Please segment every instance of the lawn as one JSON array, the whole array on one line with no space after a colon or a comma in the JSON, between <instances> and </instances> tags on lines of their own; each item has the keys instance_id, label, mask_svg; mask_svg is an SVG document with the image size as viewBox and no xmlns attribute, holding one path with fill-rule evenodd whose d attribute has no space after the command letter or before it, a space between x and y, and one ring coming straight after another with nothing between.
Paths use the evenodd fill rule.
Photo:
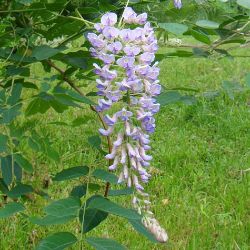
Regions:
<instances>
[{"instance_id":1,"label":"lawn","mask_svg":"<svg viewBox=\"0 0 250 250\"><path fill-rule=\"evenodd\" d=\"M150 193L155 215L168 232L169 236L169 242L163 245L159 244L155 245L137 233L122 219L111 216L95 230L91 231L88 235L113 238L132 250L189 249L195 250L212 249L226 250L231 249L249 249L250 243L249 211L250 203L248 191L249 186L250 148L250 91L246 90L235 94L234 99L230 99L228 95L222 89L222 80L238 81L244 87L244 77L250 70L250 62L248 58L222 59L184 58L180 59L170 58L160 62L161 72L160 79L162 84L167 88L183 87L192 88L199 91L187 93L199 95L195 104L189 105L177 103L163 107L157 117L157 128L152 140L152 155L154 156L152 172L154 176L147 188ZM45 178L58 172L64 168L80 165L87 165L92 168L99 167L105 168L105 161L100 153L92 149L88 142L87 138L92 135L96 135L100 124L95 121L93 113L87 108L83 110L71 109L59 115L51 110L44 115L36 117L40 132L45 136L49 134L54 146L60 153L60 164L45 159L40 155L29 154L37 171L30 181L36 182L37 186L41 186ZM35 226L20 214L10 219L0 220L0 249L33 249L39 240L50 232L67 230L77 234L79 231L75 222L62 226L53 226L48 228ZM52 198L66 198L73 185L71 181L58 185L50 184L48 191ZM29 213L36 215L41 212L40 204L46 205L47 201L39 197L31 204L26 203ZM73 129L66 126L58 126L49 123L54 122L70 122L79 117L85 117L87 122ZM220 95L213 98L204 98L201 93L218 90ZM130 197L120 197L119 201L129 207ZM86 245L86 249L91 249Z\"/></svg>"}]
</instances>

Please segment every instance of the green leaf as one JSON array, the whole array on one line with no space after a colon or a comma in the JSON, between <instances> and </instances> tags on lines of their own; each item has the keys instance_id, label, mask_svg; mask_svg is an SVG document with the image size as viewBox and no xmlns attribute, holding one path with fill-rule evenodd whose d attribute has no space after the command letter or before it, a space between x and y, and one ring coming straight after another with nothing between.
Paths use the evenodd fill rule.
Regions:
<instances>
[{"instance_id":1,"label":"green leaf","mask_svg":"<svg viewBox=\"0 0 250 250\"><path fill-rule=\"evenodd\" d=\"M221 92L220 94L220 91L206 91L208 92L204 92L202 96L206 99L211 100L215 99L216 97L220 96Z\"/></svg>"},{"instance_id":2,"label":"green leaf","mask_svg":"<svg viewBox=\"0 0 250 250\"><path fill-rule=\"evenodd\" d=\"M134 210L125 208L101 196L92 196L89 201L88 206L88 208L91 208L96 209L109 213L119 216L129 219L139 219L142 217Z\"/></svg>"},{"instance_id":3,"label":"green leaf","mask_svg":"<svg viewBox=\"0 0 250 250\"><path fill-rule=\"evenodd\" d=\"M87 208L85 211L84 220L83 226L82 233L86 233L90 231L94 228L96 227L103 221L107 218L108 214L107 212L102 211L95 209L91 209ZM83 209L81 209L79 215L79 219L81 224L82 224L83 216Z\"/></svg>"},{"instance_id":4,"label":"green leaf","mask_svg":"<svg viewBox=\"0 0 250 250\"><path fill-rule=\"evenodd\" d=\"M87 238L86 239L87 244L88 243L97 250L126 250L126 248L117 242L113 240L109 239L101 238L89 237Z\"/></svg>"},{"instance_id":5,"label":"green leaf","mask_svg":"<svg viewBox=\"0 0 250 250\"><path fill-rule=\"evenodd\" d=\"M29 82L23 82L21 83L24 88L32 89L36 89L37 91L38 87L34 84Z\"/></svg>"},{"instance_id":6,"label":"green leaf","mask_svg":"<svg viewBox=\"0 0 250 250\"><path fill-rule=\"evenodd\" d=\"M12 158L10 155L5 157L0 158L1 160L1 167L3 180L4 182L7 186L10 185L13 179L12 166Z\"/></svg>"},{"instance_id":7,"label":"green leaf","mask_svg":"<svg viewBox=\"0 0 250 250\"><path fill-rule=\"evenodd\" d=\"M17 116L21 114L21 111L20 110L22 105L21 104L17 104L13 106L12 106L9 108L4 109L2 113L2 118L0 118L0 124L8 124L12 122Z\"/></svg>"},{"instance_id":8,"label":"green leaf","mask_svg":"<svg viewBox=\"0 0 250 250\"><path fill-rule=\"evenodd\" d=\"M57 101L58 104L56 105L61 104L61 110L63 111L67 109L68 107L68 106L81 108L81 106L73 101L71 97L65 94L55 94L54 96L56 101ZM58 112L55 108L54 109Z\"/></svg>"},{"instance_id":9,"label":"green leaf","mask_svg":"<svg viewBox=\"0 0 250 250\"><path fill-rule=\"evenodd\" d=\"M195 96L186 95L181 97L181 102L187 105L192 105L196 103L197 103L197 98L196 100Z\"/></svg>"},{"instance_id":10,"label":"green leaf","mask_svg":"<svg viewBox=\"0 0 250 250\"><path fill-rule=\"evenodd\" d=\"M6 151L7 150L7 146L8 138L6 135L0 134L0 153L2 153Z\"/></svg>"},{"instance_id":11,"label":"green leaf","mask_svg":"<svg viewBox=\"0 0 250 250\"><path fill-rule=\"evenodd\" d=\"M48 215L42 218L34 217L29 218L30 222L37 225L44 226L55 225L59 225L64 224L76 218L76 216L71 216L73 215L67 216L63 216L65 215L58 216Z\"/></svg>"},{"instance_id":12,"label":"green leaf","mask_svg":"<svg viewBox=\"0 0 250 250\"><path fill-rule=\"evenodd\" d=\"M103 150L101 147L101 139L99 135L94 136L88 137L88 141L90 145L94 148L95 148L101 152L101 153L105 155L108 154L104 151Z\"/></svg>"},{"instance_id":13,"label":"green leaf","mask_svg":"<svg viewBox=\"0 0 250 250\"><path fill-rule=\"evenodd\" d=\"M31 137L29 138L28 139L28 143L32 150L33 149L35 151L40 151L40 145Z\"/></svg>"},{"instance_id":14,"label":"green leaf","mask_svg":"<svg viewBox=\"0 0 250 250\"><path fill-rule=\"evenodd\" d=\"M92 174L93 176L97 178L113 184L117 184L118 180L117 176L112 173L109 173L108 171L101 169L96 169Z\"/></svg>"},{"instance_id":15,"label":"green leaf","mask_svg":"<svg viewBox=\"0 0 250 250\"><path fill-rule=\"evenodd\" d=\"M22 168L17 164L19 163L14 162L14 174L16 178L16 181L21 182L22 178L22 174L23 174Z\"/></svg>"},{"instance_id":16,"label":"green leaf","mask_svg":"<svg viewBox=\"0 0 250 250\"><path fill-rule=\"evenodd\" d=\"M65 216L77 216L77 213L80 208L81 204L80 199L75 197L69 197L69 198L58 200L51 203L44 209L47 214L50 215L55 216L59 216L59 218L62 214Z\"/></svg>"},{"instance_id":17,"label":"green leaf","mask_svg":"<svg viewBox=\"0 0 250 250\"><path fill-rule=\"evenodd\" d=\"M5 194L9 191L8 188L8 187L4 181L3 178L0 178L0 191L4 194Z\"/></svg>"},{"instance_id":18,"label":"green leaf","mask_svg":"<svg viewBox=\"0 0 250 250\"><path fill-rule=\"evenodd\" d=\"M99 150L101 149L101 140L100 136L97 135L95 136L88 137L88 141L91 146Z\"/></svg>"},{"instance_id":19,"label":"green leaf","mask_svg":"<svg viewBox=\"0 0 250 250\"><path fill-rule=\"evenodd\" d=\"M8 196L12 198L19 198L19 197L28 193L34 192L33 191L33 190L32 186L20 183L18 184L7 193Z\"/></svg>"},{"instance_id":20,"label":"green leaf","mask_svg":"<svg viewBox=\"0 0 250 250\"><path fill-rule=\"evenodd\" d=\"M79 56L79 52L75 53L74 52L72 53L68 53L63 59L66 63L77 68L85 69L87 68L87 64L88 58L85 58L80 55Z\"/></svg>"},{"instance_id":21,"label":"green leaf","mask_svg":"<svg viewBox=\"0 0 250 250\"><path fill-rule=\"evenodd\" d=\"M25 208L21 203L11 202L13 203L9 203L4 206L6 207L1 208L0 211L0 219L2 218L6 218L11 216L17 213L25 210Z\"/></svg>"},{"instance_id":22,"label":"green leaf","mask_svg":"<svg viewBox=\"0 0 250 250\"><path fill-rule=\"evenodd\" d=\"M67 89L60 87L56 86L58 87L54 88L54 93L57 94L64 94L68 95L71 99L78 102L87 104L94 105L95 103L88 98L84 96L81 95L75 91L68 89Z\"/></svg>"},{"instance_id":23,"label":"green leaf","mask_svg":"<svg viewBox=\"0 0 250 250\"><path fill-rule=\"evenodd\" d=\"M82 7L78 8L78 9L81 14L94 14L99 13L101 12L97 9L92 7Z\"/></svg>"},{"instance_id":24,"label":"green leaf","mask_svg":"<svg viewBox=\"0 0 250 250\"><path fill-rule=\"evenodd\" d=\"M10 65L6 67L6 72L8 76L14 76L18 75L25 76L29 76L30 72L30 69L28 68L22 67L18 67L14 65Z\"/></svg>"},{"instance_id":25,"label":"green leaf","mask_svg":"<svg viewBox=\"0 0 250 250\"><path fill-rule=\"evenodd\" d=\"M250 9L250 1L248 0L237 0L237 4L245 8Z\"/></svg>"},{"instance_id":26,"label":"green leaf","mask_svg":"<svg viewBox=\"0 0 250 250\"><path fill-rule=\"evenodd\" d=\"M123 188L125 189L116 190L112 190L110 189L108 193L108 196L113 196L128 195L133 194L134 190L133 188Z\"/></svg>"},{"instance_id":27,"label":"green leaf","mask_svg":"<svg viewBox=\"0 0 250 250\"><path fill-rule=\"evenodd\" d=\"M52 57L60 52L60 50L55 48L50 47L47 45L43 45L41 46L35 47L35 48L32 53L32 57L34 57L38 60L41 61L49 58Z\"/></svg>"},{"instance_id":28,"label":"green leaf","mask_svg":"<svg viewBox=\"0 0 250 250\"><path fill-rule=\"evenodd\" d=\"M22 85L17 83L18 84L14 84L11 94L7 101L7 104L11 105L11 106L16 104L19 100L22 92Z\"/></svg>"},{"instance_id":29,"label":"green leaf","mask_svg":"<svg viewBox=\"0 0 250 250\"><path fill-rule=\"evenodd\" d=\"M209 56L210 55L209 52L201 48L194 47L192 50L193 50L193 54L198 57L205 57L205 58Z\"/></svg>"},{"instance_id":30,"label":"green leaf","mask_svg":"<svg viewBox=\"0 0 250 250\"><path fill-rule=\"evenodd\" d=\"M31 172L33 172L33 168L30 162L20 154L15 154L14 156L14 160L18 163L20 167L24 169L27 172L33 173Z\"/></svg>"},{"instance_id":31,"label":"green leaf","mask_svg":"<svg viewBox=\"0 0 250 250\"><path fill-rule=\"evenodd\" d=\"M100 190L101 186L99 184L93 183L89 183L88 187L90 191L94 191L93 192Z\"/></svg>"},{"instance_id":32,"label":"green leaf","mask_svg":"<svg viewBox=\"0 0 250 250\"><path fill-rule=\"evenodd\" d=\"M237 92L242 91L243 89L241 85L236 82L227 81L223 81L222 83L222 87L226 92L228 94L229 98L233 100L234 98L234 93Z\"/></svg>"},{"instance_id":33,"label":"green leaf","mask_svg":"<svg viewBox=\"0 0 250 250\"><path fill-rule=\"evenodd\" d=\"M207 20L198 20L196 23L197 26L208 29L218 29L220 25L219 23L213 21Z\"/></svg>"},{"instance_id":34,"label":"green leaf","mask_svg":"<svg viewBox=\"0 0 250 250\"><path fill-rule=\"evenodd\" d=\"M61 181L73 179L81 177L87 175L89 171L89 168L86 166L77 166L72 168L66 169L56 174L54 178L52 179L55 181Z\"/></svg>"},{"instance_id":35,"label":"green leaf","mask_svg":"<svg viewBox=\"0 0 250 250\"><path fill-rule=\"evenodd\" d=\"M84 117L79 117L72 121L72 125L73 127L77 127L81 125L86 124L88 121L89 120L92 118L88 116L82 116Z\"/></svg>"},{"instance_id":36,"label":"green leaf","mask_svg":"<svg viewBox=\"0 0 250 250\"><path fill-rule=\"evenodd\" d=\"M159 27L165 29L165 30L178 36L178 35L182 35L188 30L188 26L184 25L185 24L173 23L159 23Z\"/></svg>"},{"instance_id":37,"label":"green leaf","mask_svg":"<svg viewBox=\"0 0 250 250\"><path fill-rule=\"evenodd\" d=\"M70 195L71 196L80 198L84 196L86 194L87 186L85 185L81 185L74 187L71 192Z\"/></svg>"},{"instance_id":38,"label":"green leaf","mask_svg":"<svg viewBox=\"0 0 250 250\"><path fill-rule=\"evenodd\" d=\"M30 116L35 114L38 113L44 114L50 107L50 104L46 101L41 98L38 97L31 101L26 109L25 114L26 116Z\"/></svg>"},{"instance_id":39,"label":"green leaf","mask_svg":"<svg viewBox=\"0 0 250 250\"><path fill-rule=\"evenodd\" d=\"M62 250L66 248L71 246L77 242L77 238L72 234L68 232L58 232L47 237L40 242L36 248L36 250Z\"/></svg>"},{"instance_id":40,"label":"green leaf","mask_svg":"<svg viewBox=\"0 0 250 250\"><path fill-rule=\"evenodd\" d=\"M52 149L52 144L50 140L46 137L41 137L37 134L33 132L31 138L32 139L28 141L29 145L33 150L44 153L46 156L57 162L60 160L60 157L57 151L53 148Z\"/></svg>"},{"instance_id":41,"label":"green leaf","mask_svg":"<svg viewBox=\"0 0 250 250\"><path fill-rule=\"evenodd\" d=\"M63 104L64 101L59 96L59 98L55 96L54 97L55 99L50 101L49 103L52 108L58 113L63 113L66 109L67 111L68 106L72 106L71 104L69 105L67 104L66 106L64 102ZM72 101L71 103L73 103Z\"/></svg>"},{"instance_id":42,"label":"green leaf","mask_svg":"<svg viewBox=\"0 0 250 250\"><path fill-rule=\"evenodd\" d=\"M0 105L1 105L5 104L6 100L6 90L4 89L0 91Z\"/></svg>"},{"instance_id":43,"label":"green leaf","mask_svg":"<svg viewBox=\"0 0 250 250\"><path fill-rule=\"evenodd\" d=\"M128 221L132 224L133 228L141 234L145 236L146 238L155 243L159 243L158 242L154 236L155 235L152 235L142 223L141 220L130 220Z\"/></svg>"},{"instance_id":44,"label":"green leaf","mask_svg":"<svg viewBox=\"0 0 250 250\"><path fill-rule=\"evenodd\" d=\"M157 97L157 102L159 103L163 106L174 103L179 102L181 99L181 94L179 92L175 91L171 91L167 92L164 92Z\"/></svg>"},{"instance_id":45,"label":"green leaf","mask_svg":"<svg viewBox=\"0 0 250 250\"><path fill-rule=\"evenodd\" d=\"M194 30L195 29L191 30L191 34L195 39L199 41L207 44L211 44L211 40L210 40L209 36L208 36L204 33L202 31Z\"/></svg>"}]
</instances>

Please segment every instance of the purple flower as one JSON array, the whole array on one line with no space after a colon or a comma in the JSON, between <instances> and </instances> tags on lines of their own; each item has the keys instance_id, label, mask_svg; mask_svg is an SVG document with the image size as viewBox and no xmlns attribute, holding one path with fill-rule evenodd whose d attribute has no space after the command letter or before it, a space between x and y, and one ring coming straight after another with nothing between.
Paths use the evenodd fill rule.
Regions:
<instances>
[{"instance_id":1,"label":"purple flower","mask_svg":"<svg viewBox=\"0 0 250 250\"><path fill-rule=\"evenodd\" d=\"M160 104L154 102L156 101L152 98L146 97L148 98L142 97L141 97L139 101L140 104L143 109L152 112L152 114L154 114L158 112L160 107Z\"/></svg>"},{"instance_id":2,"label":"purple flower","mask_svg":"<svg viewBox=\"0 0 250 250\"><path fill-rule=\"evenodd\" d=\"M147 79L150 81L156 81L159 75L159 68L154 65L152 67L148 66L146 67L148 68L143 71L143 67L142 69L140 69L142 73L145 77Z\"/></svg>"},{"instance_id":3,"label":"purple flower","mask_svg":"<svg viewBox=\"0 0 250 250\"><path fill-rule=\"evenodd\" d=\"M109 70L109 65L105 65L103 68L99 67L95 62L93 65L95 67L94 72L105 80L111 81L115 79L117 76L117 72L114 70Z\"/></svg>"},{"instance_id":4,"label":"purple flower","mask_svg":"<svg viewBox=\"0 0 250 250\"><path fill-rule=\"evenodd\" d=\"M151 84L149 92L152 96L156 96L160 94L161 90L161 85L156 83L152 84Z\"/></svg>"},{"instance_id":5,"label":"purple flower","mask_svg":"<svg viewBox=\"0 0 250 250\"><path fill-rule=\"evenodd\" d=\"M109 39L113 39L118 37L119 35L119 31L118 29L114 27L107 26L103 29L102 33L105 38Z\"/></svg>"},{"instance_id":6,"label":"purple flower","mask_svg":"<svg viewBox=\"0 0 250 250\"><path fill-rule=\"evenodd\" d=\"M115 54L118 54L122 49L122 43L118 41L116 42L114 42L108 45L107 48L109 51Z\"/></svg>"},{"instance_id":7,"label":"purple flower","mask_svg":"<svg viewBox=\"0 0 250 250\"><path fill-rule=\"evenodd\" d=\"M95 25L94 23L94 27L96 30L97 31L100 33L101 33L104 27L104 25L100 23L96 23Z\"/></svg>"},{"instance_id":8,"label":"purple flower","mask_svg":"<svg viewBox=\"0 0 250 250\"><path fill-rule=\"evenodd\" d=\"M96 108L98 112L103 112L101 111L107 110L111 107L112 103L112 102L111 100L99 99L98 102L98 106L96 106Z\"/></svg>"},{"instance_id":9,"label":"purple flower","mask_svg":"<svg viewBox=\"0 0 250 250\"><path fill-rule=\"evenodd\" d=\"M104 136L109 136L113 131L113 127L110 127L106 130L102 128L99 129L100 134L102 134Z\"/></svg>"},{"instance_id":10,"label":"purple flower","mask_svg":"<svg viewBox=\"0 0 250 250\"><path fill-rule=\"evenodd\" d=\"M128 29L124 29L120 31L119 35L121 39L125 42L127 42L134 41L136 37L135 31L134 33L132 30Z\"/></svg>"},{"instance_id":11,"label":"purple flower","mask_svg":"<svg viewBox=\"0 0 250 250\"><path fill-rule=\"evenodd\" d=\"M116 157L117 151L117 147L113 147L112 152L111 153L106 155L105 158L108 159L114 159ZM110 129L111 130L109 127L108 131ZM100 129L99 130L100 132Z\"/></svg>"},{"instance_id":12,"label":"purple flower","mask_svg":"<svg viewBox=\"0 0 250 250\"><path fill-rule=\"evenodd\" d=\"M126 23L130 24L135 23L137 15L136 14L132 8L130 7L126 7L125 9L122 18L123 16L123 21Z\"/></svg>"},{"instance_id":13,"label":"purple flower","mask_svg":"<svg viewBox=\"0 0 250 250\"><path fill-rule=\"evenodd\" d=\"M107 54L103 53L99 55L98 58L104 62L106 64L113 64L111 63L115 62L115 56L111 54Z\"/></svg>"},{"instance_id":14,"label":"purple flower","mask_svg":"<svg viewBox=\"0 0 250 250\"><path fill-rule=\"evenodd\" d=\"M147 13L143 13L139 15L135 18L135 22L138 24L142 25L146 23L147 19Z\"/></svg>"},{"instance_id":15,"label":"purple flower","mask_svg":"<svg viewBox=\"0 0 250 250\"><path fill-rule=\"evenodd\" d=\"M103 15L101 19L101 24L105 26L114 26L117 22L117 15L114 13L107 13Z\"/></svg>"},{"instance_id":16,"label":"purple flower","mask_svg":"<svg viewBox=\"0 0 250 250\"><path fill-rule=\"evenodd\" d=\"M128 56L135 56L139 54L141 50L140 51L140 47L136 46L125 46L123 50L124 50L125 54Z\"/></svg>"},{"instance_id":17,"label":"purple flower","mask_svg":"<svg viewBox=\"0 0 250 250\"><path fill-rule=\"evenodd\" d=\"M145 33L148 34L152 32L153 32L153 28L151 26L149 22L147 22L146 24L145 22L144 28L143 28Z\"/></svg>"},{"instance_id":18,"label":"purple flower","mask_svg":"<svg viewBox=\"0 0 250 250\"><path fill-rule=\"evenodd\" d=\"M126 78L125 78L120 82L116 82L117 85L120 91L125 91L129 89L130 87L128 83Z\"/></svg>"},{"instance_id":19,"label":"purple flower","mask_svg":"<svg viewBox=\"0 0 250 250\"><path fill-rule=\"evenodd\" d=\"M117 118L115 114L113 117L108 116L110 115L105 115L104 118L104 122L109 126L114 126L117 121Z\"/></svg>"},{"instance_id":20,"label":"purple flower","mask_svg":"<svg viewBox=\"0 0 250 250\"><path fill-rule=\"evenodd\" d=\"M129 68L133 67L135 60L135 58L134 57L124 56L123 57L117 60L117 65L118 65L126 69L127 68Z\"/></svg>"},{"instance_id":21,"label":"purple flower","mask_svg":"<svg viewBox=\"0 0 250 250\"><path fill-rule=\"evenodd\" d=\"M97 50L92 47L89 49L89 50L92 57L99 57L99 54Z\"/></svg>"},{"instance_id":22,"label":"purple flower","mask_svg":"<svg viewBox=\"0 0 250 250\"><path fill-rule=\"evenodd\" d=\"M107 98L113 102L116 102L120 100L121 96L121 94L119 90L114 90L116 91L107 91L106 96Z\"/></svg>"},{"instance_id":23,"label":"purple flower","mask_svg":"<svg viewBox=\"0 0 250 250\"><path fill-rule=\"evenodd\" d=\"M141 80L142 79L135 79L137 80L132 80L127 82L128 86L129 84L129 89L130 89L135 93L141 93L143 90L143 84Z\"/></svg>"},{"instance_id":24,"label":"purple flower","mask_svg":"<svg viewBox=\"0 0 250 250\"><path fill-rule=\"evenodd\" d=\"M116 115L116 117L119 117L122 121L126 121L134 114L130 111L127 111L124 107L122 110L117 112Z\"/></svg>"},{"instance_id":25,"label":"purple flower","mask_svg":"<svg viewBox=\"0 0 250 250\"><path fill-rule=\"evenodd\" d=\"M120 132L119 134L118 132L117 140L113 142L115 143L113 143L115 147L118 147L122 145L124 137L124 134Z\"/></svg>"},{"instance_id":26,"label":"purple flower","mask_svg":"<svg viewBox=\"0 0 250 250\"><path fill-rule=\"evenodd\" d=\"M141 41L145 35L144 29L139 27L135 28L133 31L135 39L134 37L134 39L138 41ZM142 45L142 47L144 46L146 45Z\"/></svg>"},{"instance_id":27,"label":"purple flower","mask_svg":"<svg viewBox=\"0 0 250 250\"><path fill-rule=\"evenodd\" d=\"M104 81L104 82L99 79L96 79L96 83L97 83L96 87L100 90L105 90L109 84L109 82L108 81Z\"/></svg>"},{"instance_id":28,"label":"purple flower","mask_svg":"<svg viewBox=\"0 0 250 250\"><path fill-rule=\"evenodd\" d=\"M149 64L154 61L155 57L153 53L146 52L142 54L141 54L139 58L140 62L143 64Z\"/></svg>"},{"instance_id":29,"label":"purple flower","mask_svg":"<svg viewBox=\"0 0 250 250\"><path fill-rule=\"evenodd\" d=\"M180 0L174 0L174 4L177 9L181 9L182 7L182 1Z\"/></svg>"},{"instance_id":30,"label":"purple flower","mask_svg":"<svg viewBox=\"0 0 250 250\"><path fill-rule=\"evenodd\" d=\"M118 183L125 182L128 187L134 186L137 191L137 195L142 198L134 198L133 204L140 214L144 209L147 216L152 216L148 195L144 190L143 184L148 182L151 176L147 170L153 157L147 153L151 148L149 135L155 131L155 121L154 114L159 111L160 106L153 97L160 95L161 87L158 80L159 72L158 63L152 64L155 59L155 53L158 48L157 42L153 29L147 19L147 14L143 13L138 16L131 7L126 7L122 16L121 27L127 27L121 30L117 25L117 16L113 13L107 13L101 17L101 23L95 25L95 29L99 35L92 33L88 34L88 39L93 47L89 49L92 56L101 60L102 66L94 64L94 73L99 77L96 81L97 92L100 96L96 108L97 112L103 112L104 128L99 129L100 135L107 136L113 135L108 139L112 141L112 151L104 157L114 161L109 166L110 171L119 171ZM155 235L162 241L166 241L167 237L165 231L161 229L153 218L145 225L156 234L160 232L161 235Z\"/></svg>"},{"instance_id":31,"label":"purple flower","mask_svg":"<svg viewBox=\"0 0 250 250\"><path fill-rule=\"evenodd\" d=\"M87 37L88 39L92 45L93 46L97 48L103 48L106 44L104 40L103 40L95 34L93 33L88 33Z\"/></svg>"},{"instance_id":32,"label":"purple flower","mask_svg":"<svg viewBox=\"0 0 250 250\"><path fill-rule=\"evenodd\" d=\"M157 41L152 42L151 44L142 46L143 50L146 52L155 53L158 49Z\"/></svg>"}]
</instances>

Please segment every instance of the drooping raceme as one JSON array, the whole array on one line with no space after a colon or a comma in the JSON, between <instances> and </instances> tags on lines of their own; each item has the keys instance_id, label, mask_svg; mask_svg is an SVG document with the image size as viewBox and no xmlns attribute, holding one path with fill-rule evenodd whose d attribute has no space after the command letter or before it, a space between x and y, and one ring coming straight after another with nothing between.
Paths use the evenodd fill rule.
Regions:
<instances>
[{"instance_id":1,"label":"drooping raceme","mask_svg":"<svg viewBox=\"0 0 250 250\"><path fill-rule=\"evenodd\" d=\"M155 61L155 53L158 49L157 42L153 29L147 19L147 14L143 13L138 16L131 7L126 7L122 16L121 22L117 26L117 15L114 13L107 13L101 17L101 23L95 24L96 33L89 33L87 37L93 47L89 49L93 57L100 59L103 65L94 64L95 69L94 72L98 75L98 79L96 80L99 98L96 110L103 113L107 129L99 129L100 134L104 136L110 136L113 140L112 151L105 158L113 161L109 168L110 171L117 171L119 175L118 183L126 183L128 187L134 187L136 191L133 200L133 205L143 217L143 223L156 237L161 242L166 242L168 237L165 231L154 217L150 209L149 195L144 190L144 183L148 182L151 176L148 170L153 156L148 154L150 147L150 134L155 131L155 120L154 116L159 110L160 106L156 101L155 97L160 94L161 86L158 79L159 69Z\"/></svg>"}]
</instances>

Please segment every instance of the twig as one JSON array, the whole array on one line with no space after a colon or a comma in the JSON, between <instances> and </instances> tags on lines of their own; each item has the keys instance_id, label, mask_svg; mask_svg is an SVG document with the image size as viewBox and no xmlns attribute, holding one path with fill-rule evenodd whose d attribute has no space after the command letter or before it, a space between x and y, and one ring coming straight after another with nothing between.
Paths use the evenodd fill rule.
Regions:
<instances>
[{"instance_id":1,"label":"twig","mask_svg":"<svg viewBox=\"0 0 250 250\"><path fill-rule=\"evenodd\" d=\"M71 16L57 15L60 17L66 18L74 20L80 21L84 23L88 26L93 26L94 24L94 23L83 18L75 17L76 16Z\"/></svg>"},{"instance_id":2,"label":"twig","mask_svg":"<svg viewBox=\"0 0 250 250\"><path fill-rule=\"evenodd\" d=\"M73 82L66 76L65 75L65 71L64 71L54 64L52 61L48 60L47 62L50 66L58 71L62 76L63 80L69 84L72 88L80 94L80 95L85 96L83 92L82 93L81 89L76 86L75 86L74 82Z\"/></svg>"},{"instance_id":3,"label":"twig","mask_svg":"<svg viewBox=\"0 0 250 250\"><path fill-rule=\"evenodd\" d=\"M85 96L81 89L76 86L72 80L68 78L65 74L65 71L60 68L53 63L52 61L48 60L47 63L53 68L59 72L62 76L63 80L69 84L72 88L82 96ZM107 127L103 119L103 118L100 113L96 110L95 106L91 105L90 104L90 109L96 113L104 129L107 129ZM111 141L110 136L107 136L108 150L110 154L112 151L112 145ZM105 197L109 196L108 195L108 192L110 187L110 183L108 182L107 181L104 196ZM109 166L112 165L112 160L109 160Z\"/></svg>"},{"instance_id":4,"label":"twig","mask_svg":"<svg viewBox=\"0 0 250 250\"><path fill-rule=\"evenodd\" d=\"M44 8L29 9L24 9L10 10L6 10L0 11L0 13L6 13L21 12L30 12L37 11L46 10L45 6Z\"/></svg>"},{"instance_id":5,"label":"twig","mask_svg":"<svg viewBox=\"0 0 250 250\"><path fill-rule=\"evenodd\" d=\"M236 33L234 33L228 37L224 40L220 39L217 44L216 41L212 47L212 51L213 50L221 45L225 42L228 41L233 38L237 35L238 35L240 31L244 30L250 23L250 21L248 21L248 22L244 24L241 28L239 28L234 32Z\"/></svg>"}]
</instances>

